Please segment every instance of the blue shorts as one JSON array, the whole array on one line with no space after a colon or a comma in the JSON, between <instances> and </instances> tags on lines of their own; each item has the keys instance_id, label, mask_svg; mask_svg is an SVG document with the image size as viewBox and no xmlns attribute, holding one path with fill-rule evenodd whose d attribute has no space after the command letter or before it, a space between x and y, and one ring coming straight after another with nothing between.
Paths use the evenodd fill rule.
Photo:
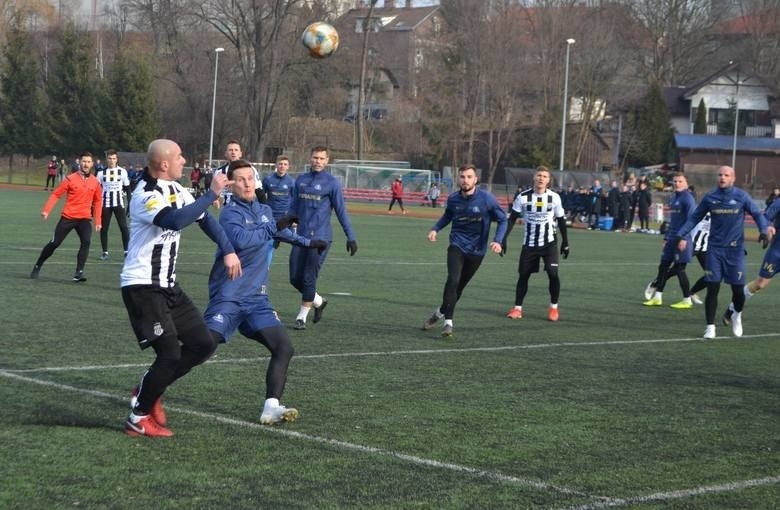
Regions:
<instances>
[{"instance_id":1,"label":"blue shorts","mask_svg":"<svg viewBox=\"0 0 780 510\"><path fill-rule=\"evenodd\" d=\"M774 276L780 267L780 243L773 242L766 252L758 275L763 278L770 279Z\"/></svg>"},{"instance_id":2,"label":"blue shorts","mask_svg":"<svg viewBox=\"0 0 780 510\"><path fill-rule=\"evenodd\" d=\"M745 272L745 250L741 247L718 248L710 246L706 254L706 268L704 278L706 282L714 283L718 283L722 281L728 284L739 284L743 285L746 283Z\"/></svg>"},{"instance_id":3,"label":"blue shorts","mask_svg":"<svg viewBox=\"0 0 780 510\"><path fill-rule=\"evenodd\" d=\"M662 252L661 261L666 262L670 262L672 261L679 264L687 264L692 260L693 254L693 243L688 239L687 245L685 250L683 251L678 250L677 244L670 240L667 240L664 245Z\"/></svg>"},{"instance_id":4,"label":"blue shorts","mask_svg":"<svg viewBox=\"0 0 780 510\"><path fill-rule=\"evenodd\" d=\"M251 338L254 333L266 328L282 325L275 310L271 306L269 299L265 296L259 299L241 304L236 302L228 301L210 303L204 315L205 321L209 329L218 332L227 342L237 329L244 336Z\"/></svg>"}]
</instances>

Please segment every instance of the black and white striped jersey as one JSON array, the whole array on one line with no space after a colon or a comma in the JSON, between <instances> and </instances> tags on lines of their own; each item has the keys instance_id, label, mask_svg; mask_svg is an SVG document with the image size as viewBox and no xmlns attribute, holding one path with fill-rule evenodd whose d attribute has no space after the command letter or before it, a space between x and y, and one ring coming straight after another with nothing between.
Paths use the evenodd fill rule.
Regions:
<instances>
[{"instance_id":1,"label":"black and white striped jersey","mask_svg":"<svg viewBox=\"0 0 780 510\"><path fill-rule=\"evenodd\" d=\"M132 194L130 212L131 227L128 251L120 277L122 287L133 285L150 285L169 288L175 285L175 268L181 232L162 228L153 223L154 218L167 207L178 209L195 201L193 196L176 181L156 180L145 173Z\"/></svg>"},{"instance_id":2,"label":"black and white striped jersey","mask_svg":"<svg viewBox=\"0 0 780 510\"><path fill-rule=\"evenodd\" d=\"M124 195L123 188L130 186L128 172L122 167L105 168L98 171L96 176L101 185L103 190L102 199L102 207L124 207Z\"/></svg>"},{"instance_id":3,"label":"black and white striped jersey","mask_svg":"<svg viewBox=\"0 0 780 510\"><path fill-rule=\"evenodd\" d=\"M692 230L690 235L693 240L693 252L706 252L708 247L708 240L710 232L711 217L709 211L704 217Z\"/></svg>"},{"instance_id":4,"label":"black and white striped jersey","mask_svg":"<svg viewBox=\"0 0 780 510\"><path fill-rule=\"evenodd\" d=\"M523 246L532 247L542 247L554 242L557 223L557 219L565 216L560 196L555 192L548 190L541 194L536 194L532 188L517 195L511 208L516 212L522 214L525 226L525 231L523 241Z\"/></svg>"}]
</instances>

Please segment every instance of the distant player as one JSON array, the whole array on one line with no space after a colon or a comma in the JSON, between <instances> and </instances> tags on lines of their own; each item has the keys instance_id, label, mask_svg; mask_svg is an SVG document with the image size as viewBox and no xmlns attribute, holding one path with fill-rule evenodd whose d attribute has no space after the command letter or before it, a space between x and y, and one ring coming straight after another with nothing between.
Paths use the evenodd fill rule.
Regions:
<instances>
[{"instance_id":1,"label":"distant player","mask_svg":"<svg viewBox=\"0 0 780 510\"><path fill-rule=\"evenodd\" d=\"M767 227L767 220L760 212L748 193L734 186L735 178L734 168L723 166L718 169L718 187L704 196L691 217L678 231L678 250L685 251L688 243L687 237L695 226L702 220L707 213L711 213L711 225L706 262L705 278L707 283L707 291L705 303L706 328L703 337L707 339L716 337L715 317L717 309L717 299L721 280L731 285L734 310L731 321L732 333L739 338L743 333L741 315L745 300L744 292L745 276L744 222L746 211L753 217L760 231L759 240L766 243Z\"/></svg>"},{"instance_id":2,"label":"distant player","mask_svg":"<svg viewBox=\"0 0 780 510\"><path fill-rule=\"evenodd\" d=\"M242 149L240 143L236 140L231 140L226 144L225 157L227 162L216 169L213 174L220 173L226 176L229 163L235 161L243 157ZM266 203L266 194L263 192L261 179L259 173L253 168L255 173L256 185L256 196L261 203ZM217 208L230 202L232 195L232 190L228 187L223 190L220 201L215 201L213 205Z\"/></svg>"},{"instance_id":3,"label":"distant player","mask_svg":"<svg viewBox=\"0 0 780 510\"><path fill-rule=\"evenodd\" d=\"M131 204L131 233L128 253L120 276L122 295L134 333L141 349L152 348L157 356L132 392L131 412L124 425L127 435L168 437L174 434L166 427L167 421L161 402L162 396L168 387L210 356L217 347L199 311L176 282L176 262L183 228L195 222L219 246L228 277L235 278L241 276L241 264L222 227L208 212L208 208L229 182L224 174L215 175L209 190L197 200L177 181L182 177L185 160L178 145L170 140L161 139L151 142L148 149L149 165L133 192Z\"/></svg>"},{"instance_id":4,"label":"distant player","mask_svg":"<svg viewBox=\"0 0 780 510\"><path fill-rule=\"evenodd\" d=\"M95 230L100 232L102 225L101 212L101 186L95 176L91 175L93 164L92 153L86 152L80 155L78 169L66 177L49 196L41 212L43 220L48 219L50 212L60 197L66 194L66 201L52 239L45 245L30 274L30 278L37 279L43 264L55 251L61 244L70 232L75 229L80 241L80 245L76 258L76 269L72 280L78 283L86 281L84 270L91 242L91 229L93 216L95 221Z\"/></svg>"},{"instance_id":5,"label":"distant player","mask_svg":"<svg viewBox=\"0 0 780 510\"><path fill-rule=\"evenodd\" d=\"M272 211L274 219L278 220L285 216L290 208L294 195L295 185L295 181L288 173L290 166L290 162L288 156L279 156L276 161L275 170L263 179L262 187L267 196L267 205L269 205ZM274 249L278 246L278 241L274 240L270 242L268 253L268 267L272 262Z\"/></svg>"},{"instance_id":6,"label":"distant player","mask_svg":"<svg viewBox=\"0 0 780 510\"><path fill-rule=\"evenodd\" d=\"M450 338L453 334L453 320L455 307L465 288L480 266L487 250L491 223L495 220L498 224L494 238L489 247L492 252L498 254L502 252L501 241L504 237L507 226L506 214L498 203L493 195L477 187L478 180L475 165L468 164L458 170L459 191L452 194L448 197L444 213L428 233L427 237L430 242L437 242L437 233L451 223L447 256L447 278L443 292L442 303L423 324L422 329L428 330L434 327L440 320L445 319L441 335Z\"/></svg>"},{"instance_id":7,"label":"distant player","mask_svg":"<svg viewBox=\"0 0 780 510\"><path fill-rule=\"evenodd\" d=\"M777 235L777 231L780 226L780 200L774 200L769 207L765 210L764 215L769 224L767 228L767 240L771 242L762 262L758 277L749 283L744 288L744 294L746 299L750 298L754 295L767 287L771 282L771 280L780 268L780 239ZM731 302L724 314L723 319L724 324L728 325L732 323L732 318L735 312L734 303Z\"/></svg>"},{"instance_id":8,"label":"distant player","mask_svg":"<svg viewBox=\"0 0 780 510\"><path fill-rule=\"evenodd\" d=\"M532 274L539 271L539 262L543 259L549 282L550 304L548 310L548 321L559 321L558 303L560 294L560 281L558 273L559 257L556 227L561 240L560 253L566 259L569 254L569 246L567 237L566 216L560 196L556 193L548 189L551 178L549 168L539 165L534 175L534 187L517 195L514 200L510 212L507 231L502 242L502 253L506 252L507 240L518 218L523 218L525 222L525 229L519 263L514 307L505 315L510 319L519 319L523 317L523 301L528 289L528 282Z\"/></svg>"},{"instance_id":9,"label":"distant player","mask_svg":"<svg viewBox=\"0 0 780 510\"><path fill-rule=\"evenodd\" d=\"M326 241L302 239L287 229L293 219L284 216L274 221L271 209L257 200L255 193L254 171L249 162L239 159L229 164L227 176L233 183L233 196L220 215L219 221L241 262L242 274L238 279L231 279L222 261L219 249L209 279L209 303L204 315L206 323L218 343L226 343L237 329L245 336L262 344L272 353L266 373L266 396L259 420L264 424L272 424L297 419L298 411L280 404L286 381L288 366L293 354L293 346L268 297L268 266L264 259L269 241L283 232L285 239L312 250L327 248Z\"/></svg>"},{"instance_id":10,"label":"distant player","mask_svg":"<svg viewBox=\"0 0 780 510\"><path fill-rule=\"evenodd\" d=\"M694 197L688 189L687 179L683 173L677 172L673 178L673 186L674 192L670 198L670 218L669 225L664 237L661 258L656 278L649 285L644 294L653 293L643 304L647 306L663 306L662 296L667 280L676 275L679 281L683 297L681 301L671 304L670 308L681 309L689 309L693 306L690 285L685 268L693 256L693 244L689 233L685 250L678 250L677 235L678 231L690 218L696 206Z\"/></svg>"},{"instance_id":11,"label":"distant player","mask_svg":"<svg viewBox=\"0 0 780 510\"><path fill-rule=\"evenodd\" d=\"M100 234L102 250L101 260L109 259L108 242L108 232L111 220L112 214L116 217L121 236L124 254L127 254L129 236L124 205L125 194L130 191L130 181L127 171L123 168L118 166L118 156L116 150L110 149L106 151L108 167L97 171L97 178L103 187L102 202L102 229Z\"/></svg>"}]
</instances>

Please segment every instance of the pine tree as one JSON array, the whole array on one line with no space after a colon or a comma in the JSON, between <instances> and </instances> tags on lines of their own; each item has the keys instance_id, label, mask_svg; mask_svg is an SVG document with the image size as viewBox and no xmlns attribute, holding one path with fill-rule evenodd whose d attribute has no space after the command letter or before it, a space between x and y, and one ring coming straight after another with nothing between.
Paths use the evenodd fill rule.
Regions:
<instances>
[{"instance_id":1,"label":"pine tree","mask_svg":"<svg viewBox=\"0 0 780 510\"><path fill-rule=\"evenodd\" d=\"M108 145L119 150L139 152L145 151L150 141L158 135L160 130L160 118L152 84L150 65L144 58L127 51L118 53L108 78L105 113L105 125L109 127L107 139Z\"/></svg>"},{"instance_id":2,"label":"pine tree","mask_svg":"<svg viewBox=\"0 0 780 510\"><path fill-rule=\"evenodd\" d=\"M23 27L24 20L20 17L9 28L4 49L1 53L4 57L0 63L0 112L2 112L2 125L0 125L0 153L9 157L9 164L12 170L14 154L18 154L39 156L48 151L42 136L42 103L38 80L38 73L35 60L28 57L34 53L30 37Z\"/></svg>"},{"instance_id":3,"label":"pine tree","mask_svg":"<svg viewBox=\"0 0 780 510\"><path fill-rule=\"evenodd\" d=\"M630 116L629 121L631 126L630 141L628 152L628 161L634 166L647 166L667 162L673 155L673 130L671 126L671 117L660 86L654 83L634 113Z\"/></svg>"},{"instance_id":4,"label":"pine tree","mask_svg":"<svg viewBox=\"0 0 780 510\"><path fill-rule=\"evenodd\" d=\"M697 111L693 131L694 134L707 134L707 116L706 107L705 103L704 98L701 98L697 108Z\"/></svg>"}]
</instances>

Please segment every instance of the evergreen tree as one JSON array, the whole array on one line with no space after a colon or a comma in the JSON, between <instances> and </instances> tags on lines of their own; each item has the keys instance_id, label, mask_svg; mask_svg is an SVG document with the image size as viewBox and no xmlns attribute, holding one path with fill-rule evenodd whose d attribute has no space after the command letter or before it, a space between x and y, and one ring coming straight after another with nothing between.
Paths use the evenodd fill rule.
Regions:
<instances>
[{"instance_id":1,"label":"evergreen tree","mask_svg":"<svg viewBox=\"0 0 780 510\"><path fill-rule=\"evenodd\" d=\"M671 116L658 83L654 83L633 114L629 116L630 133L627 158L630 164L637 166L647 166L667 162L673 155L673 130L671 126Z\"/></svg>"},{"instance_id":2,"label":"evergreen tree","mask_svg":"<svg viewBox=\"0 0 780 510\"><path fill-rule=\"evenodd\" d=\"M697 108L697 112L694 125L693 132L695 134L707 134L707 116L706 107L705 103L704 98L701 98Z\"/></svg>"},{"instance_id":3,"label":"evergreen tree","mask_svg":"<svg viewBox=\"0 0 780 510\"><path fill-rule=\"evenodd\" d=\"M10 157L9 164L13 167L13 154L41 156L49 150L42 141L42 104L38 81L38 74L35 60L29 57L34 53L30 37L23 27L23 19L17 17L10 27L6 37L6 44L2 53L4 57L0 62L0 112L2 112L2 125L0 125L0 153Z\"/></svg>"},{"instance_id":4,"label":"evergreen tree","mask_svg":"<svg viewBox=\"0 0 780 510\"><path fill-rule=\"evenodd\" d=\"M48 125L53 143L65 155L73 156L87 150L97 154L104 148L105 140L100 110L103 93L103 89L97 79L97 74L93 68L94 56L94 48L89 34L79 31L70 24L61 33L59 50L55 55L53 69L48 82L49 116L50 121Z\"/></svg>"},{"instance_id":5,"label":"evergreen tree","mask_svg":"<svg viewBox=\"0 0 780 510\"><path fill-rule=\"evenodd\" d=\"M146 151L148 144L160 133L160 118L154 92L152 88L151 70L148 61L128 51L118 53L108 78L105 113L105 124L108 128L107 145L120 150L138 152Z\"/></svg>"}]
</instances>

